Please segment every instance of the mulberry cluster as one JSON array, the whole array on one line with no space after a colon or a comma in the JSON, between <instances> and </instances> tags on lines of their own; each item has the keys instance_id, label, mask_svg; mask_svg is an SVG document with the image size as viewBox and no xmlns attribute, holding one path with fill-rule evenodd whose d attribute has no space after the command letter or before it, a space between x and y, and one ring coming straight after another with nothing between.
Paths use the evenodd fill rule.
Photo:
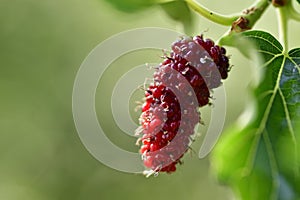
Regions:
<instances>
[{"instance_id":1,"label":"mulberry cluster","mask_svg":"<svg viewBox=\"0 0 300 200\"><path fill-rule=\"evenodd\" d=\"M181 159L185 153L189 148L194 130L200 119L200 114L197 108L207 105L210 99L210 90L221 85L221 79L226 79L229 71L229 62L224 48L214 44L213 40L207 39L203 39L202 35L193 37L182 38L172 44L172 49L170 56L166 57L156 70L154 74L154 80L145 91L145 102L142 107L142 113L140 119L141 126L138 132L141 136L142 145L140 151L144 164L152 173L159 172L165 172L170 173L176 171L176 164L181 163Z\"/></svg>"}]
</instances>

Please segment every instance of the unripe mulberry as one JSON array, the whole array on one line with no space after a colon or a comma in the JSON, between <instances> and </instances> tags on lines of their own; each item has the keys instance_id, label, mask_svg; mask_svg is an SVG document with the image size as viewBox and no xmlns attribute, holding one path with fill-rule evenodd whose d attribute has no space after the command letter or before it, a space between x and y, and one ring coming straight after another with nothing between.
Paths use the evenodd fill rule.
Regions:
<instances>
[{"instance_id":1,"label":"unripe mulberry","mask_svg":"<svg viewBox=\"0 0 300 200\"><path fill-rule=\"evenodd\" d=\"M210 99L210 90L221 86L221 79L226 79L229 71L229 62L224 48L214 44L213 40L207 39L203 39L202 35L192 38L188 37L180 39L172 44L172 50L169 56L165 58L156 70L154 74L154 81L145 91L145 102L142 107L142 113L140 119L140 126L138 134L141 134L142 145L140 151L144 164L152 173L159 172L166 172L170 173L176 171L176 163L181 163L181 159L190 146L191 140L195 127L200 120L200 114L197 108L207 105Z\"/></svg>"}]
</instances>

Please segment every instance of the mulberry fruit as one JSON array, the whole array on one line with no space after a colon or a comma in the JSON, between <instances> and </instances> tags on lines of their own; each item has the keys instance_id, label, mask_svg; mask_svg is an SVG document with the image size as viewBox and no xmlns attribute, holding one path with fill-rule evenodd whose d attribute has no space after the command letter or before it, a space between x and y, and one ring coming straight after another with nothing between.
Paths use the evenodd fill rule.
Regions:
<instances>
[{"instance_id":1,"label":"mulberry fruit","mask_svg":"<svg viewBox=\"0 0 300 200\"><path fill-rule=\"evenodd\" d=\"M169 56L166 56L163 62L159 65L154 74L154 80L145 91L145 102L142 107L142 113L140 117L140 122L141 126L136 133L142 136L139 139L142 143L140 150L144 164L149 170L148 175L153 173L164 172L170 173L176 171L176 164L181 163L181 159L185 153L189 148L194 130L200 119L200 115L198 108L209 104L210 96L210 90L221 86L221 79L226 79L229 71L229 61L224 48L214 44L213 40L207 39L203 39L202 35L199 36L182 38L172 44L172 50Z\"/></svg>"}]
</instances>

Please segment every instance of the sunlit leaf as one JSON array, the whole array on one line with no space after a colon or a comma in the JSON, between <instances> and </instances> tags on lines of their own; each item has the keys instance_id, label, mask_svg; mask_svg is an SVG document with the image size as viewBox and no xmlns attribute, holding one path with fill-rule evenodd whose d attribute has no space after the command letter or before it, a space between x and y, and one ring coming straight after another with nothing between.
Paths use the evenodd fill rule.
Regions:
<instances>
[{"instance_id":1,"label":"sunlit leaf","mask_svg":"<svg viewBox=\"0 0 300 200\"><path fill-rule=\"evenodd\" d=\"M282 46L273 36L268 33L260 31L249 31L242 34L255 44L258 52L261 56L263 61L264 76L259 84L253 88L253 104L252 111L255 113L250 121L246 123L242 123L243 120L238 121L233 127L229 128L222 139L216 147L212 156L213 165L217 173L219 179L223 182L230 185L239 197L244 200L262 199L275 199L292 200L300 198L300 153L299 149L300 139L300 69L300 49L294 49L285 54Z\"/></svg>"}]
</instances>

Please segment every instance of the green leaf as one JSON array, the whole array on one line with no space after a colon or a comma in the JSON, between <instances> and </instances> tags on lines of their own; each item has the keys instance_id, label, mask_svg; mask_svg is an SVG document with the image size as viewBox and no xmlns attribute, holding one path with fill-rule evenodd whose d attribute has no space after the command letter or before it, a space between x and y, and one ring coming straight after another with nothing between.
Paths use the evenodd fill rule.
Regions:
<instances>
[{"instance_id":1,"label":"green leaf","mask_svg":"<svg viewBox=\"0 0 300 200\"><path fill-rule=\"evenodd\" d=\"M193 18L190 9L185 1L173 1L171 2L165 3L161 4L161 5L164 10L168 15L170 17L174 20L177 21L181 22L184 26L185 30L185 32L190 33L192 32L193 26L192 21L193 23Z\"/></svg>"},{"instance_id":2,"label":"green leaf","mask_svg":"<svg viewBox=\"0 0 300 200\"><path fill-rule=\"evenodd\" d=\"M124 12L129 12L129 13L137 11L142 10L151 6L157 3L159 1L155 0L104 0L106 1L112 5L119 10L123 11Z\"/></svg>"},{"instance_id":3,"label":"green leaf","mask_svg":"<svg viewBox=\"0 0 300 200\"><path fill-rule=\"evenodd\" d=\"M300 4L300 0L296 0L299 4Z\"/></svg>"},{"instance_id":4,"label":"green leaf","mask_svg":"<svg viewBox=\"0 0 300 200\"><path fill-rule=\"evenodd\" d=\"M192 26L193 19L192 16L191 11L186 2L182 0L104 0L106 1L112 5L117 9L124 12L131 13L140 11L151 7L155 5L160 5L161 7L166 13L169 17L176 21L181 22L184 26L186 32L191 32L193 27Z\"/></svg>"},{"instance_id":5,"label":"green leaf","mask_svg":"<svg viewBox=\"0 0 300 200\"><path fill-rule=\"evenodd\" d=\"M300 48L292 50L285 54L281 45L273 36L268 33L260 31L250 31L242 33L242 35L255 43L258 52L261 56L263 61L263 69L265 73L259 84L253 88L253 100L247 111L248 115L242 115L252 118L247 121L242 116L237 123L228 129L214 150L212 157L212 164L217 173L219 180L231 186L238 196L244 200L251 200L255 199L262 200L276 199L289 200L294 200L300 198L300 132Z\"/></svg>"}]
</instances>

